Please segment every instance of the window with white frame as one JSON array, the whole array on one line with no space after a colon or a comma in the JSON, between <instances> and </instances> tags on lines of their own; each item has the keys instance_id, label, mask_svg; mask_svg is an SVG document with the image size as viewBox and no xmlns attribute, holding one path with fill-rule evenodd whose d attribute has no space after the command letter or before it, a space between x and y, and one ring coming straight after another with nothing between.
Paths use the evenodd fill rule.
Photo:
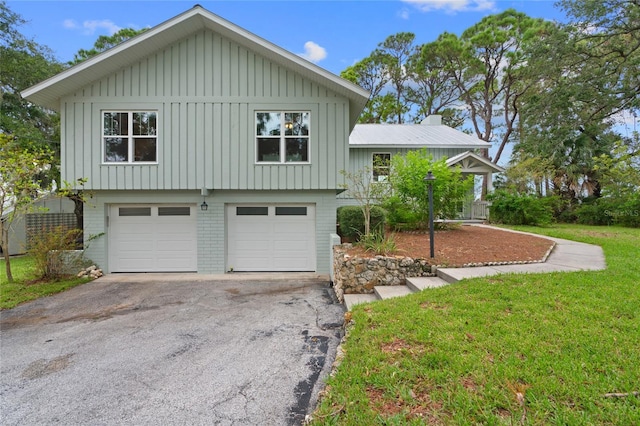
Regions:
<instances>
[{"instance_id":1,"label":"window with white frame","mask_svg":"<svg viewBox=\"0 0 640 426\"><path fill-rule=\"evenodd\" d=\"M103 121L102 131L103 149L103 162L108 163L157 163L157 111L102 111Z\"/></svg>"},{"instance_id":2,"label":"window with white frame","mask_svg":"<svg viewBox=\"0 0 640 426\"><path fill-rule=\"evenodd\" d=\"M388 180L390 168L391 154L389 153L372 153L372 160L373 182L383 182Z\"/></svg>"},{"instance_id":3,"label":"window with white frame","mask_svg":"<svg viewBox=\"0 0 640 426\"><path fill-rule=\"evenodd\" d=\"M257 112L255 117L257 162L278 163L308 163L310 147L310 112L283 112Z\"/></svg>"}]
</instances>

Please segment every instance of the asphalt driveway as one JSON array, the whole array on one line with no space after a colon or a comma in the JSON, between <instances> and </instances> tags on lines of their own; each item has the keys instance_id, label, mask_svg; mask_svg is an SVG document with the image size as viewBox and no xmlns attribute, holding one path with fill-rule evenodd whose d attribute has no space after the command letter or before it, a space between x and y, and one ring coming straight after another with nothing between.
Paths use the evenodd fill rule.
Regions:
<instances>
[{"instance_id":1,"label":"asphalt driveway","mask_svg":"<svg viewBox=\"0 0 640 426\"><path fill-rule=\"evenodd\" d=\"M343 307L338 304L328 283L304 278L269 281L250 276L226 280L166 275L161 277L125 275L105 277L61 294L26 304L0 314L0 423L4 425L46 424L85 425L133 424L236 425L299 425L316 401L318 393L335 357L336 348L342 335Z\"/></svg>"}]
</instances>

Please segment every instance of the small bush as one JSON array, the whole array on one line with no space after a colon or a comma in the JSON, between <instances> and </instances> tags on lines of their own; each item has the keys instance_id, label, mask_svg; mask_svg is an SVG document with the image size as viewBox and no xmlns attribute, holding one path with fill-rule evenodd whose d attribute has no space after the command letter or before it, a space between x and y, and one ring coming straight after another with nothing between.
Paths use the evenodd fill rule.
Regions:
<instances>
[{"instance_id":1,"label":"small bush","mask_svg":"<svg viewBox=\"0 0 640 426\"><path fill-rule=\"evenodd\" d=\"M364 234L364 215L360 206L343 206L338 209L337 214L339 225L339 232L341 236L349 238L356 241ZM383 233L386 216L385 212L380 206L372 206L370 213L370 231L372 234Z\"/></svg>"},{"instance_id":2,"label":"small bush","mask_svg":"<svg viewBox=\"0 0 640 426\"><path fill-rule=\"evenodd\" d=\"M50 229L44 229L31 239L29 252L33 257L36 270L39 275L44 278L56 278L62 275L63 265L63 251L76 249L76 240L82 235L82 230L78 229L72 229L62 226L58 226Z\"/></svg>"},{"instance_id":3,"label":"small bush","mask_svg":"<svg viewBox=\"0 0 640 426\"><path fill-rule=\"evenodd\" d=\"M358 244L362 246L366 251L374 252L375 254L382 255L387 255L395 253L397 251L397 247L393 235L385 237L383 233L373 233L366 236L362 235Z\"/></svg>"},{"instance_id":4,"label":"small bush","mask_svg":"<svg viewBox=\"0 0 640 426\"><path fill-rule=\"evenodd\" d=\"M525 195L511 192L504 190L498 190L488 196L488 198L492 203L490 210L490 217L492 222L514 225L545 225L551 223L553 218L553 210L548 200L530 195Z\"/></svg>"}]
</instances>

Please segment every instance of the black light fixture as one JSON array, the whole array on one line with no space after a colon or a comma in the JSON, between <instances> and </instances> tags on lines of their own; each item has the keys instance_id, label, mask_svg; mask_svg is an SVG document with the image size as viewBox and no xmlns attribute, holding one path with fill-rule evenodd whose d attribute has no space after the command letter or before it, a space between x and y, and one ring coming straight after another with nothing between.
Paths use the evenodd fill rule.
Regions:
<instances>
[{"instance_id":1,"label":"black light fixture","mask_svg":"<svg viewBox=\"0 0 640 426\"><path fill-rule=\"evenodd\" d=\"M208 204L203 200L202 205L201 203L200 207L202 211L207 211L208 209Z\"/></svg>"},{"instance_id":2,"label":"black light fixture","mask_svg":"<svg viewBox=\"0 0 640 426\"><path fill-rule=\"evenodd\" d=\"M430 242L430 257L433 258L435 257L434 248L434 229L433 206L433 183L436 179L436 178L430 169L424 179L424 180L428 185L429 207L429 220Z\"/></svg>"}]
</instances>

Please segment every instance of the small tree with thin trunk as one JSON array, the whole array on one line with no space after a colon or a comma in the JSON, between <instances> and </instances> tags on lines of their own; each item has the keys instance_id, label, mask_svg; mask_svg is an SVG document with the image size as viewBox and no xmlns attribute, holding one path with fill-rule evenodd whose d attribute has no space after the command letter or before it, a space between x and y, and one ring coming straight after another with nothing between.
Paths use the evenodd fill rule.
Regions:
<instances>
[{"instance_id":1,"label":"small tree with thin trunk","mask_svg":"<svg viewBox=\"0 0 640 426\"><path fill-rule=\"evenodd\" d=\"M347 182L341 185L342 188L348 191L349 196L353 198L361 209L364 217L364 236L370 235L371 231L371 210L374 205L378 205L381 198L388 189L388 185L383 182L377 182L373 181L372 176L373 171L369 166L355 172L351 172L344 170L339 171L345 178Z\"/></svg>"},{"instance_id":2,"label":"small tree with thin trunk","mask_svg":"<svg viewBox=\"0 0 640 426\"><path fill-rule=\"evenodd\" d=\"M0 219L0 241L4 252L6 275L9 282L14 282L11 270L9 251L9 233L14 222L32 208L32 201L39 194L49 189L47 185L43 184L42 175L50 165L50 154L42 149L28 149L21 145L17 144L14 138L8 135L0 133Z\"/></svg>"}]
</instances>

